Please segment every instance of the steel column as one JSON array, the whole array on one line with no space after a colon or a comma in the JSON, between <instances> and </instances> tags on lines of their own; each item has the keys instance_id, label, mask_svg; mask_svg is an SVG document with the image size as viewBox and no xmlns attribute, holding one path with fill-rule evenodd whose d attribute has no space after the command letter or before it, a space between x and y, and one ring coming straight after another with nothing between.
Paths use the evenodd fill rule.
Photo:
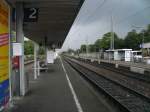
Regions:
<instances>
[{"instance_id":1,"label":"steel column","mask_svg":"<svg viewBox=\"0 0 150 112\"><path fill-rule=\"evenodd\" d=\"M37 45L34 41L34 79L37 79Z\"/></svg>"},{"instance_id":2,"label":"steel column","mask_svg":"<svg viewBox=\"0 0 150 112\"><path fill-rule=\"evenodd\" d=\"M22 53L23 55L19 57L20 65L20 95L23 95L24 97L25 93L25 81L24 66L24 39L23 24L23 15L24 17L23 12L23 3L19 2L17 2L16 5L16 38L17 42L22 44Z\"/></svg>"}]
</instances>

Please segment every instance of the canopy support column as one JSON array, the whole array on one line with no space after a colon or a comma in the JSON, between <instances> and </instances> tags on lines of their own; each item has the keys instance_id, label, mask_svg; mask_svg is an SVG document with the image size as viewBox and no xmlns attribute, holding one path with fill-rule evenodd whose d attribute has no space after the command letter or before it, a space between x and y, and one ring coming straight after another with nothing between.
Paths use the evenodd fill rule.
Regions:
<instances>
[{"instance_id":1,"label":"canopy support column","mask_svg":"<svg viewBox=\"0 0 150 112\"><path fill-rule=\"evenodd\" d=\"M37 79L37 45L34 41L34 79Z\"/></svg>"},{"instance_id":2,"label":"canopy support column","mask_svg":"<svg viewBox=\"0 0 150 112\"><path fill-rule=\"evenodd\" d=\"M20 95L24 96L25 94L25 81L24 66L24 39L23 24L23 15L24 17L23 12L23 4L21 2L17 2L16 5L16 40L19 44L20 42L22 46L22 56L19 56L19 61L20 65L19 66L19 70L20 72L18 78L19 76L20 82Z\"/></svg>"}]
</instances>

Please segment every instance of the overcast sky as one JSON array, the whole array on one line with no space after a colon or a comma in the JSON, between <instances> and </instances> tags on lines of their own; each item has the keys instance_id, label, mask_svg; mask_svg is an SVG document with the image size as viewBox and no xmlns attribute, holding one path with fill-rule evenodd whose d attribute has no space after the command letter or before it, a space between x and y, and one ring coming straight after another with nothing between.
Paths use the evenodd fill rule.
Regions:
<instances>
[{"instance_id":1,"label":"overcast sky","mask_svg":"<svg viewBox=\"0 0 150 112\"><path fill-rule=\"evenodd\" d=\"M63 46L63 50L70 48L76 49L80 47L81 44L85 44L87 40L89 44L90 43L94 43L96 39L101 38L103 34L107 33L107 32L111 31L111 16L112 14L113 22L113 28L120 38L124 38L127 33L128 32L132 29L136 29L132 26L145 27L149 24L150 24L150 0L85 0L85 2L82 7L73 25L72 26Z\"/></svg>"}]
</instances>

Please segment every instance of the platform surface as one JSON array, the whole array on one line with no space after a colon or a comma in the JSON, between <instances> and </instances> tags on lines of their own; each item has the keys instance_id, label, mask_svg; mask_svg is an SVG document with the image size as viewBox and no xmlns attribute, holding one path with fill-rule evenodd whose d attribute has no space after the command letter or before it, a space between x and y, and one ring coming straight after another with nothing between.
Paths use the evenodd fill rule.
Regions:
<instances>
[{"instance_id":1,"label":"platform surface","mask_svg":"<svg viewBox=\"0 0 150 112\"><path fill-rule=\"evenodd\" d=\"M30 90L28 94L17 103L15 104L13 109L9 112L113 112L113 109L106 104L105 102L92 88L75 70L67 63L58 59L54 62L56 63L48 66L49 68L48 72L42 72L40 76L37 80L33 80L33 78L30 78ZM79 104L80 104L81 108L81 111L78 107L75 100L67 80L66 75L68 75L68 76L73 88ZM65 74L64 70L62 66L62 63L63 63L66 72ZM31 71L29 75L33 75Z\"/></svg>"}]
</instances>

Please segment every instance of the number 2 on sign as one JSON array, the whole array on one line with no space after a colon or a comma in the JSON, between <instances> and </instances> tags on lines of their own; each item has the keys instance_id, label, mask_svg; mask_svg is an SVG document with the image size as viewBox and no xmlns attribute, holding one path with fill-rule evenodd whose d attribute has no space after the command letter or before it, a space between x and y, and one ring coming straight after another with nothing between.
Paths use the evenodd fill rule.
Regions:
<instances>
[{"instance_id":1,"label":"number 2 on sign","mask_svg":"<svg viewBox=\"0 0 150 112\"><path fill-rule=\"evenodd\" d=\"M29 10L33 12L29 15L29 18L33 19L37 18L36 17L37 10L34 8L32 8Z\"/></svg>"}]
</instances>

